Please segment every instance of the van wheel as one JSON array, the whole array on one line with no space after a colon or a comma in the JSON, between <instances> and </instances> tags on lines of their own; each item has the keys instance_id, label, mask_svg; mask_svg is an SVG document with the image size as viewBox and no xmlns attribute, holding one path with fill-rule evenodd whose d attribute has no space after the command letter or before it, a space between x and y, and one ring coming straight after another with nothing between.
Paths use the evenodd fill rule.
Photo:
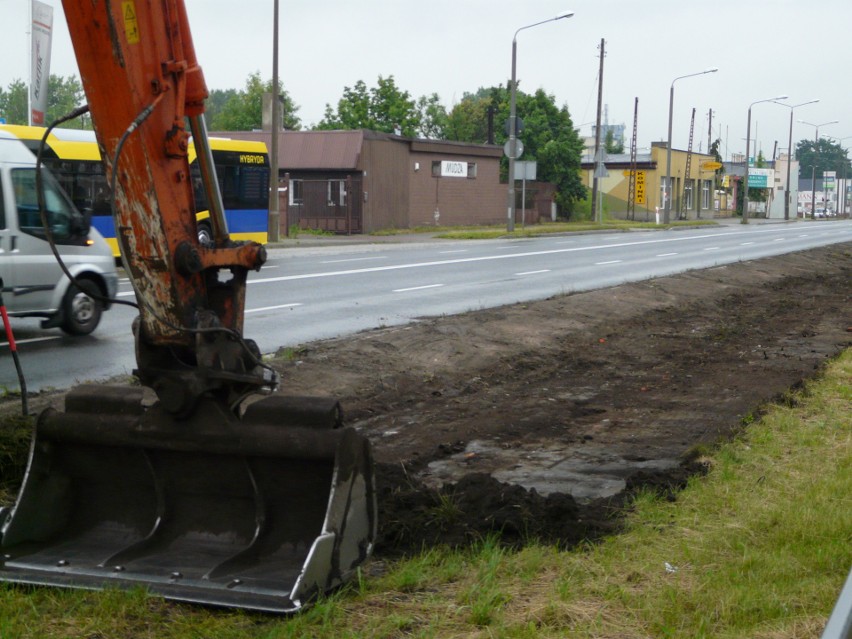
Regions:
<instances>
[{"instance_id":1,"label":"van wheel","mask_svg":"<svg viewBox=\"0 0 852 639\"><path fill-rule=\"evenodd\" d=\"M95 283L89 280L79 280L79 287L72 285L66 293L63 299L63 317L62 330L70 335L87 335L93 332L98 325L102 314L102 304L93 296L100 295L100 291Z\"/></svg>"},{"instance_id":2,"label":"van wheel","mask_svg":"<svg viewBox=\"0 0 852 639\"><path fill-rule=\"evenodd\" d=\"M200 222L197 227L198 240L200 245L204 247L213 247L214 244L212 230L211 226L206 222Z\"/></svg>"}]
</instances>

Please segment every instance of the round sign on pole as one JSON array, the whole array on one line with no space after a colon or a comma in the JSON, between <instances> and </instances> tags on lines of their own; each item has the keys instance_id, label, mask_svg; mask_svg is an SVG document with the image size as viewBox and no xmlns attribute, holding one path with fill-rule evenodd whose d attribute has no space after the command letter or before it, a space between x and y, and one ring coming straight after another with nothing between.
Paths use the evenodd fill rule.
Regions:
<instances>
[{"instance_id":1,"label":"round sign on pole","mask_svg":"<svg viewBox=\"0 0 852 639\"><path fill-rule=\"evenodd\" d=\"M523 154L524 148L522 141L518 139L510 139L505 143L504 148L504 154L508 157L514 159L518 158Z\"/></svg>"},{"instance_id":2,"label":"round sign on pole","mask_svg":"<svg viewBox=\"0 0 852 639\"><path fill-rule=\"evenodd\" d=\"M523 131L524 127L524 121L519 117L515 115L515 134L518 135ZM508 136L512 135L510 130L512 118L510 117L505 120L504 126L504 130L506 135Z\"/></svg>"}]
</instances>

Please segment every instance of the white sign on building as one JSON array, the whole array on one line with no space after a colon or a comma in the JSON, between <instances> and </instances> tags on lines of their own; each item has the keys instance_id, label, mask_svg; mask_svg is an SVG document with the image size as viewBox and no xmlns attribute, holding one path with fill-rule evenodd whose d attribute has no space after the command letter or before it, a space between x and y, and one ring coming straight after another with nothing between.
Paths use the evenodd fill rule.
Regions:
<instances>
[{"instance_id":1,"label":"white sign on building","mask_svg":"<svg viewBox=\"0 0 852 639\"><path fill-rule=\"evenodd\" d=\"M468 178L468 163L459 161L441 161L441 177L459 177Z\"/></svg>"}]
</instances>

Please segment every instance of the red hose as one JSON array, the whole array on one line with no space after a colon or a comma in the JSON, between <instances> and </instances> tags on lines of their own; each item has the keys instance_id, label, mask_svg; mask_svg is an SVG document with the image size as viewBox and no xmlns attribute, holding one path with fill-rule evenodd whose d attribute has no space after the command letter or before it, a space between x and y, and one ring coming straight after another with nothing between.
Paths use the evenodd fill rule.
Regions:
<instances>
[{"instance_id":1,"label":"red hose","mask_svg":"<svg viewBox=\"0 0 852 639\"><path fill-rule=\"evenodd\" d=\"M15 366L20 385L22 404L22 412L24 416L28 416L27 391L25 378L20 363L17 351L17 348L7 310L3 301L2 292L3 282L0 278L0 314L2 317L4 327Z\"/></svg>"}]
</instances>

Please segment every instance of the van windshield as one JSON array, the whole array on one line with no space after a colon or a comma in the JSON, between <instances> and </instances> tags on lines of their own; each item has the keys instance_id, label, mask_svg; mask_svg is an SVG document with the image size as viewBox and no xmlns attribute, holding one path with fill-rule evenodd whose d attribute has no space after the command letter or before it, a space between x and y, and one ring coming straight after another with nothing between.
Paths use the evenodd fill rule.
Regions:
<instances>
[{"instance_id":1,"label":"van windshield","mask_svg":"<svg viewBox=\"0 0 852 639\"><path fill-rule=\"evenodd\" d=\"M78 238L86 225L81 214L76 210L68 197L48 171L42 171L42 182L47 219L52 235L57 242L66 242ZM19 227L22 232L42 238L46 237L40 214L36 186L36 168L18 168L12 170L11 174L17 208ZM81 235L86 235L89 229Z\"/></svg>"}]
</instances>

